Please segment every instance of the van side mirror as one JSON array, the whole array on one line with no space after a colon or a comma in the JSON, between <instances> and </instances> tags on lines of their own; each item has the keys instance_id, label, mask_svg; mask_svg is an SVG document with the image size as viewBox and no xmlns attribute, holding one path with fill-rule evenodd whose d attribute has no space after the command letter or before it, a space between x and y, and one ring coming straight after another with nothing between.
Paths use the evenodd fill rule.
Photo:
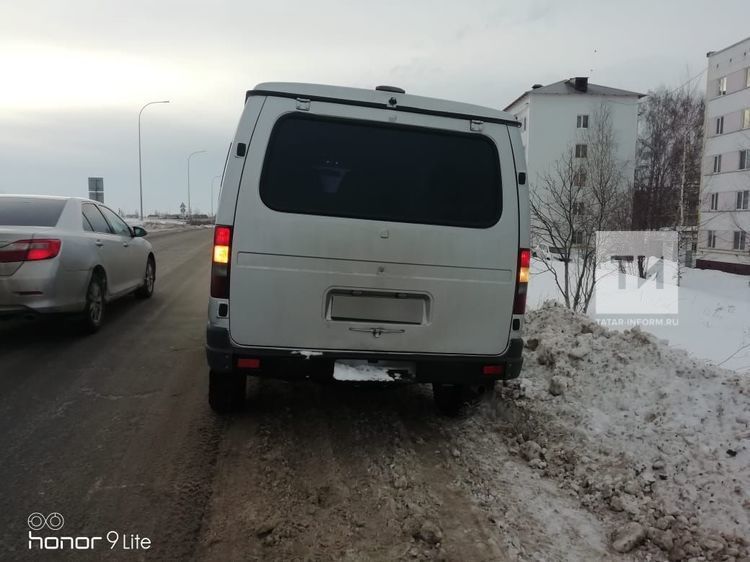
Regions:
<instances>
[{"instance_id":1,"label":"van side mirror","mask_svg":"<svg viewBox=\"0 0 750 562\"><path fill-rule=\"evenodd\" d=\"M147 231L143 228L139 226L134 226L132 227L133 237L143 237L147 235Z\"/></svg>"}]
</instances>

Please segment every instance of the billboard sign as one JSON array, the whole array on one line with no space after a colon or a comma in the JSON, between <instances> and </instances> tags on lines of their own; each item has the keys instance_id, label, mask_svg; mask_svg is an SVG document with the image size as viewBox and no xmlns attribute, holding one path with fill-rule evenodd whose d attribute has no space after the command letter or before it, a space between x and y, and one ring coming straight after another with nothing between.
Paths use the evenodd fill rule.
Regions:
<instances>
[{"instance_id":1,"label":"billboard sign","mask_svg":"<svg viewBox=\"0 0 750 562\"><path fill-rule=\"evenodd\" d=\"M89 195L89 199L104 203L104 195L103 178L99 177L88 177Z\"/></svg>"}]
</instances>

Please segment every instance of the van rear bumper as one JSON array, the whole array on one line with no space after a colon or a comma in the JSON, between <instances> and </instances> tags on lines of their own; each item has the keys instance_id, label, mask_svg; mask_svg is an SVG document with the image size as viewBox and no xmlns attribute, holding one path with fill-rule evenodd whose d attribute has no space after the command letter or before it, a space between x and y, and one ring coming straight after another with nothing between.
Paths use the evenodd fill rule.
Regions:
<instances>
[{"instance_id":1,"label":"van rear bumper","mask_svg":"<svg viewBox=\"0 0 750 562\"><path fill-rule=\"evenodd\" d=\"M292 350L240 347L232 344L227 328L213 327L209 325L207 329L206 352L209 366L212 371L229 373L243 371L250 375L289 380L316 379L327 380L332 378L333 364L336 359L345 359L407 361L416 363L416 382L430 382L454 384L479 384L494 380L510 380L518 377L522 367L523 339L511 339L507 352L499 356L430 355L329 351L316 352L308 357L301 355L299 350ZM238 369L237 364L241 358L258 358L261 366L257 369ZM501 373L487 375L482 372L485 365L502 366Z\"/></svg>"}]
</instances>

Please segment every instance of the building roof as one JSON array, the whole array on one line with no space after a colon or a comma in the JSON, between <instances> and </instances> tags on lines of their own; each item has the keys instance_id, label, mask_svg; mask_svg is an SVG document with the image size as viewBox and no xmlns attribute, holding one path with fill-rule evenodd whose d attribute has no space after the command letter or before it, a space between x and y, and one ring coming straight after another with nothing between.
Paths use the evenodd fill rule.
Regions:
<instances>
[{"instance_id":1,"label":"building roof","mask_svg":"<svg viewBox=\"0 0 750 562\"><path fill-rule=\"evenodd\" d=\"M476 118L519 126L517 120L510 114L493 108L435 98L418 96L390 90L364 89L315 84L293 83L263 83L256 86L254 90L247 91L247 95L279 95L287 97L302 97L322 101L344 101L359 105L384 108L389 107L389 100L394 98L398 101L394 109L424 113L441 114L449 117L466 118Z\"/></svg>"},{"instance_id":2,"label":"building roof","mask_svg":"<svg viewBox=\"0 0 750 562\"><path fill-rule=\"evenodd\" d=\"M591 83L587 83L586 91L582 91L575 88L575 78L570 78L553 83L546 86L534 88L525 92L506 107L505 111L520 101L526 96L530 94L549 94L556 95L573 94L582 95L635 97L640 98L645 97L645 94Z\"/></svg>"},{"instance_id":3,"label":"building roof","mask_svg":"<svg viewBox=\"0 0 750 562\"><path fill-rule=\"evenodd\" d=\"M714 51L709 51L706 56L709 58L741 44L750 40L750 36L746 38L741 40L721 49Z\"/></svg>"}]
</instances>

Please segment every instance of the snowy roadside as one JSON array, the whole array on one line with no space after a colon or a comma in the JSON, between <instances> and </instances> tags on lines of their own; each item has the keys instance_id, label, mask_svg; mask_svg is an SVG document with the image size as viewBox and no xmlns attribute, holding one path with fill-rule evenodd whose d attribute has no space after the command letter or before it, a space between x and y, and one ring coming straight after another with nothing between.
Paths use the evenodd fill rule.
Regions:
<instances>
[{"instance_id":1,"label":"snowy roadside","mask_svg":"<svg viewBox=\"0 0 750 562\"><path fill-rule=\"evenodd\" d=\"M637 329L620 332L605 329L589 319L550 302L527 315L525 364L520 378L498 388L495 407L484 419L466 420L465 444L477 439L475 425L486 425L487 417L509 427L506 442L511 451L546 478L551 479L611 526L610 547L616 552L634 552L648 559L740 560L747 557L750 534L750 380L734 372L707 365Z\"/></svg>"},{"instance_id":2,"label":"snowy roadside","mask_svg":"<svg viewBox=\"0 0 750 562\"><path fill-rule=\"evenodd\" d=\"M750 375L750 283L750 277L714 271L683 268L678 302L679 308L678 325L644 325L642 329L667 341L672 345L688 351L695 356L713 364ZM561 297L554 283L553 276L539 259L532 259L528 304L530 310L549 300L561 301ZM562 272L563 262L553 261L549 264Z\"/></svg>"},{"instance_id":3,"label":"snowy roadside","mask_svg":"<svg viewBox=\"0 0 750 562\"><path fill-rule=\"evenodd\" d=\"M178 228L183 228L187 226L186 221L175 219L147 219L143 221L136 218L128 218L124 221L131 226L140 226L144 228L149 232L154 231L164 230Z\"/></svg>"},{"instance_id":4,"label":"snowy roadside","mask_svg":"<svg viewBox=\"0 0 750 562\"><path fill-rule=\"evenodd\" d=\"M188 225L186 221L175 219L148 219L144 221L129 218L125 220L128 225L133 226L141 226L147 231L149 235L166 233L192 229L210 228L214 225Z\"/></svg>"}]
</instances>

